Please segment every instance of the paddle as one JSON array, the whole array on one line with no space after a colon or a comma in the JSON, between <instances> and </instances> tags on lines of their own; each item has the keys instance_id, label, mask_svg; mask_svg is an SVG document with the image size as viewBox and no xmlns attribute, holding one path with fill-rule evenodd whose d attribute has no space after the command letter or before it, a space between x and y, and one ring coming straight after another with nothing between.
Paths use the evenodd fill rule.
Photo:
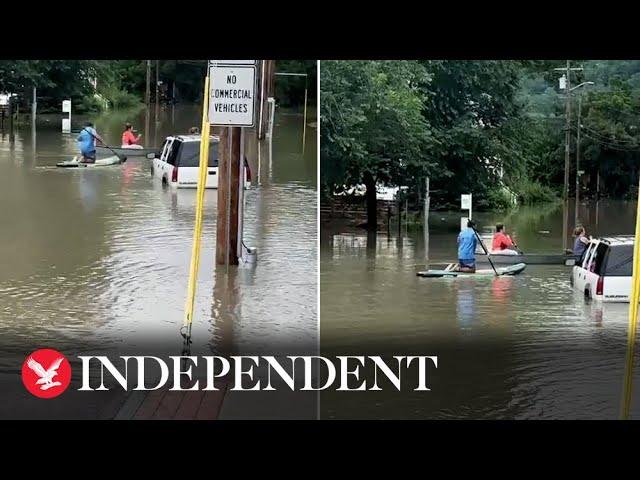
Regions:
<instances>
[{"instance_id":1,"label":"paddle","mask_svg":"<svg viewBox=\"0 0 640 480\"><path fill-rule=\"evenodd\" d=\"M475 227L470 227L472 228L486 255L497 277L499 275L490 257L490 255L484 244Z\"/></svg>"},{"instance_id":2,"label":"paddle","mask_svg":"<svg viewBox=\"0 0 640 480\"><path fill-rule=\"evenodd\" d=\"M118 157L121 162L125 162L127 157L125 155L119 154L109 146L105 144L101 141L103 147L104 147L110 150L114 153L114 155ZM82 130L86 131L95 139L99 141L101 140L99 139L88 130L84 126Z\"/></svg>"}]
</instances>

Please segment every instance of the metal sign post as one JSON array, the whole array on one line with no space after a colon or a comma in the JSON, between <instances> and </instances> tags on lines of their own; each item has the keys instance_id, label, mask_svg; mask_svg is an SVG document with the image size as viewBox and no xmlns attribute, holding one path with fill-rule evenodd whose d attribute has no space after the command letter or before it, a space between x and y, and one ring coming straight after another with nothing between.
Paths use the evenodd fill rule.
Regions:
<instances>
[{"instance_id":1,"label":"metal sign post","mask_svg":"<svg viewBox=\"0 0 640 480\"><path fill-rule=\"evenodd\" d=\"M461 231L465 229L467 225L467 221L472 219L472 194L461 194L461 210L468 210L468 217L461 217Z\"/></svg>"}]
</instances>

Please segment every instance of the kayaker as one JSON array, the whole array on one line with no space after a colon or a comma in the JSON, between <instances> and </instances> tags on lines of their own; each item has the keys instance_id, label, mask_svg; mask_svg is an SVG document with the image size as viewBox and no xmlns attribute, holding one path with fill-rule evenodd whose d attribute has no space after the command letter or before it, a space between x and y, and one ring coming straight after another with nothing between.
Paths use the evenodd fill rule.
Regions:
<instances>
[{"instance_id":1,"label":"kayaker","mask_svg":"<svg viewBox=\"0 0 640 480\"><path fill-rule=\"evenodd\" d=\"M458 236L458 266L457 271L469 273L475 273L476 269L475 260L475 253L477 245L477 239L474 228L475 224L470 220L468 220L466 229L461 232Z\"/></svg>"},{"instance_id":2,"label":"kayaker","mask_svg":"<svg viewBox=\"0 0 640 480\"><path fill-rule=\"evenodd\" d=\"M574 229L574 236L575 238L573 250L573 254L578 257L580 257L586 249L591 239L586 235L585 227L579 226Z\"/></svg>"},{"instance_id":3,"label":"kayaker","mask_svg":"<svg viewBox=\"0 0 640 480\"><path fill-rule=\"evenodd\" d=\"M99 135L91 122L87 122L77 138L78 144L82 158L80 163L95 163L96 157L96 140L97 140L104 144L103 140Z\"/></svg>"},{"instance_id":4,"label":"kayaker","mask_svg":"<svg viewBox=\"0 0 640 480\"><path fill-rule=\"evenodd\" d=\"M504 224L500 223L496 225L496 232L493 237L492 246L492 253L503 254L518 254L517 248L512 240L509 235L504 232Z\"/></svg>"},{"instance_id":5,"label":"kayaker","mask_svg":"<svg viewBox=\"0 0 640 480\"><path fill-rule=\"evenodd\" d=\"M138 143L142 136L141 134L136 137L132 129L132 125L129 123L125 123L125 130L122 135L122 147L139 146Z\"/></svg>"}]
</instances>

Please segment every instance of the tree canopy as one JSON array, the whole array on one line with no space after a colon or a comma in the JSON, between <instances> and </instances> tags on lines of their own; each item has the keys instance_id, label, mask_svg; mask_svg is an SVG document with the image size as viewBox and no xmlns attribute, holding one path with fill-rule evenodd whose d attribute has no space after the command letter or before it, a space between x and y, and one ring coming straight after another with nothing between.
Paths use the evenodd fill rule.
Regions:
<instances>
[{"instance_id":1,"label":"tree canopy","mask_svg":"<svg viewBox=\"0 0 640 480\"><path fill-rule=\"evenodd\" d=\"M425 60L416 61L323 61L321 72L321 137L323 194L327 196L344 187L366 184L365 174L372 176L378 184L409 187L415 193L419 191L425 177L430 175L432 188L437 189L440 207L458 203L460 193L472 192L478 206L504 206L511 191L522 204L552 199L561 193L564 178L565 92L559 89L558 80L567 61L493 61ZM576 136L580 125L580 151L583 195L594 194L600 172L602 194L622 197L633 191L638 180L637 168L640 152L640 61L574 61L572 66L583 66L583 71L572 72L572 87L587 81L595 84L581 87L572 93L571 142L571 179L575 174ZM578 126L577 111L580 105L581 120Z\"/></svg>"}]
</instances>

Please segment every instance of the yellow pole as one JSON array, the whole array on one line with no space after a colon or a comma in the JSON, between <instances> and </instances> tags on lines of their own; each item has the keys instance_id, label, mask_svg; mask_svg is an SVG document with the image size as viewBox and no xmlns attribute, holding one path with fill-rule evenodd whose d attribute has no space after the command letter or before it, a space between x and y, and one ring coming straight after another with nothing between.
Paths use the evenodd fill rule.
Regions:
<instances>
[{"instance_id":1,"label":"yellow pole","mask_svg":"<svg viewBox=\"0 0 640 480\"><path fill-rule=\"evenodd\" d=\"M628 337L625 372L622 409L621 410L621 417L624 421L629 418L629 412L632 396L633 363L634 351L634 346L637 327L638 305L640 297L640 197L637 208L634 248L632 283L630 299L629 314Z\"/></svg>"},{"instance_id":2,"label":"yellow pole","mask_svg":"<svg viewBox=\"0 0 640 480\"><path fill-rule=\"evenodd\" d=\"M207 175L207 171L209 152L209 141L210 125L208 121L209 91L210 78L207 76L205 80L203 108L202 119L199 172L197 191L196 211L192 251L188 285L184 324L187 328L186 336L190 337L193 318L193 311L198 273L201 245L202 222L204 202L204 195Z\"/></svg>"}]
</instances>

